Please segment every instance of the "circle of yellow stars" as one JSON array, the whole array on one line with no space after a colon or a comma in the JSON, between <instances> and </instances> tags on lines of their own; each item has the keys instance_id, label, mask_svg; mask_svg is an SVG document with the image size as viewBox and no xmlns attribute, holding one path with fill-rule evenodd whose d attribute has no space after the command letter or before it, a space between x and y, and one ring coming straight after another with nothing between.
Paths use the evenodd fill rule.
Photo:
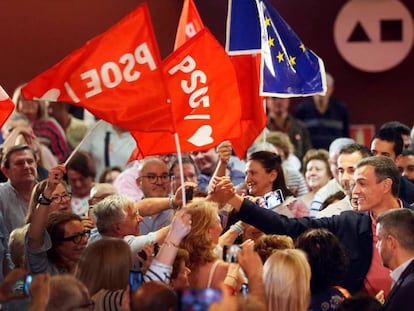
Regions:
<instances>
[{"instance_id":1,"label":"circle of yellow stars","mask_svg":"<svg viewBox=\"0 0 414 311\"><path fill-rule=\"evenodd\" d=\"M278 51L278 53L276 56L277 59L279 63L283 62L285 59L285 55L282 51ZM289 55L289 64L293 66L296 65L296 57L291 55ZM275 39L271 37L268 38L268 43L269 47L273 47L275 46L274 41ZM266 26L270 26L271 24L271 20L269 17L265 17L265 24ZM306 50L306 48L304 44L302 42L299 46L299 47L304 53Z\"/></svg>"}]
</instances>

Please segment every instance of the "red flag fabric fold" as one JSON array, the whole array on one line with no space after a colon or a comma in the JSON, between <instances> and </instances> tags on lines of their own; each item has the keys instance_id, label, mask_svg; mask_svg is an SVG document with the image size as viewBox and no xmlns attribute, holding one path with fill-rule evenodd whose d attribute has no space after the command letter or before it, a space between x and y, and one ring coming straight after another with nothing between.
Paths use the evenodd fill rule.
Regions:
<instances>
[{"instance_id":1,"label":"red flag fabric fold","mask_svg":"<svg viewBox=\"0 0 414 311\"><path fill-rule=\"evenodd\" d=\"M241 114L239 90L237 84L237 77L231 62L221 45L208 30L204 28L172 54L164 61L163 66L164 75L171 95L173 114L177 132L180 139L181 151L186 152L208 149L215 146L224 140L240 136L240 122ZM144 156L156 154L172 153L176 152L174 137L168 133L153 133L131 132L134 137L141 152Z\"/></svg>"},{"instance_id":2,"label":"red flag fabric fold","mask_svg":"<svg viewBox=\"0 0 414 311\"><path fill-rule=\"evenodd\" d=\"M51 68L37 76L22 89L23 96L28 99L39 99L51 101L61 101L70 102L87 109L96 116L118 126L132 130L149 131L157 130L162 131L174 131L168 93L164 82L160 65L161 61L147 6L143 4L105 32L91 40L81 48L73 52Z\"/></svg>"},{"instance_id":3,"label":"red flag fabric fold","mask_svg":"<svg viewBox=\"0 0 414 311\"><path fill-rule=\"evenodd\" d=\"M175 50L183 44L192 37L204 27L203 23L196 7L193 0L184 0L182 12L181 13L177 31L174 49Z\"/></svg>"},{"instance_id":4,"label":"red flag fabric fold","mask_svg":"<svg viewBox=\"0 0 414 311\"><path fill-rule=\"evenodd\" d=\"M253 55L239 55L230 57L236 71L241 99L242 114L241 121L241 132L240 136L231 140L233 150L240 159L244 158L247 150L264 128L266 124L266 117L263 102L263 98L259 96L259 79L260 55L257 54Z\"/></svg>"}]
</instances>

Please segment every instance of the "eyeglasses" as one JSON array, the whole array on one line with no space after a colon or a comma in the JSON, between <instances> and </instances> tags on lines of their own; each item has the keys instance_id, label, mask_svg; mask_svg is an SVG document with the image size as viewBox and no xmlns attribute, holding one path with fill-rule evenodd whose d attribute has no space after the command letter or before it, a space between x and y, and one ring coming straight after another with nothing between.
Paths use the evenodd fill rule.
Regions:
<instances>
[{"instance_id":1,"label":"eyeglasses","mask_svg":"<svg viewBox=\"0 0 414 311\"><path fill-rule=\"evenodd\" d=\"M157 175L153 174L147 174L140 177L146 178L149 182L153 184L157 182L159 180L163 183L169 182L170 180L170 175L168 174Z\"/></svg>"},{"instance_id":2,"label":"eyeglasses","mask_svg":"<svg viewBox=\"0 0 414 311\"><path fill-rule=\"evenodd\" d=\"M84 231L68 237L64 237L59 240L62 241L71 241L76 244L80 244L83 239L84 238L89 239L89 237L91 232L90 230L86 230Z\"/></svg>"},{"instance_id":3,"label":"eyeglasses","mask_svg":"<svg viewBox=\"0 0 414 311\"><path fill-rule=\"evenodd\" d=\"M61 195L55 195L51 197L51 200L56 203L60 203L69 201L71 199L72 195L72 193L65 193Z\"/></svg>"}]
</instances>

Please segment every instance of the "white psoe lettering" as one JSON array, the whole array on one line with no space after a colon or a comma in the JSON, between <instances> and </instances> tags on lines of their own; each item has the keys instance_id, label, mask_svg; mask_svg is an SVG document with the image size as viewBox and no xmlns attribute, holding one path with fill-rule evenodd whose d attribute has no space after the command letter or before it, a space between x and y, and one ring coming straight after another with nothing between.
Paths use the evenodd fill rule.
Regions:
<instances>
[{"instance_id":1,"label":"white psoe lettering","mask_svg":"<svg viewBox=\"0 0 414 311\"><path fill-rule=\"evenodd\" d=\"M170 69L168 72L171 75L173 75L180 71L183 73L190 73L189 80L181 80L180 83L181 88L185 94L190 94L188 105L192 108L198 108L202 103L202 107L207 108L210 106L208 92L208 86L200 86L207 84L207 76L202 70L196 69L196 63L194 59L190 56L186 56L180 63ZM184 118L186 119L210 119L210 114L202 114L200 115L189 115Z\"/></svg>"},{"instance_id":2,"label":"white psoe lettering","mask_svg":"<svg viewBox=\"0 0 414 311\"><path fill-rule=\"evenodd\" d=\"M127 53L121 56L118 62L109 61L103 64L99 70L95 68L82 73L80 76L86 83L88 90L85 94L85 98L89 98L102 93L103 87L110 88L115 88L123 81L130 82L138 80L142 73L134 68L136 64L147 65L151 71L155 70L157 67L149 49L147 43L142 43L135 49L134 53Z\"/></svg>"}]
</instances>

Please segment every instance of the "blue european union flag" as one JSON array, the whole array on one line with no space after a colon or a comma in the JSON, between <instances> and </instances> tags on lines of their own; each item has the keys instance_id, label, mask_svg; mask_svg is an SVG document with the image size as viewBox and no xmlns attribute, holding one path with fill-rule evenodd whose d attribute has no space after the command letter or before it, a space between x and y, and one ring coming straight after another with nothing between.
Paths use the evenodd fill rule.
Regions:
<instances>
[{"instance_id":1,"label":"blue european union flag","mask_svg":"<svg viewBox=\"0 0 414 311\"><path fill-rule=\"evenodd\" d=\"M230 55L251 53L256 52L259 46L262 54L261 79L261 95L266 96L286 97L307 96L326 92L326 84L325 71L323 62L315 53L308 49L290 27L267 0L229 0L229 12L226 48Z\"/></svg>"}]
</instances>

